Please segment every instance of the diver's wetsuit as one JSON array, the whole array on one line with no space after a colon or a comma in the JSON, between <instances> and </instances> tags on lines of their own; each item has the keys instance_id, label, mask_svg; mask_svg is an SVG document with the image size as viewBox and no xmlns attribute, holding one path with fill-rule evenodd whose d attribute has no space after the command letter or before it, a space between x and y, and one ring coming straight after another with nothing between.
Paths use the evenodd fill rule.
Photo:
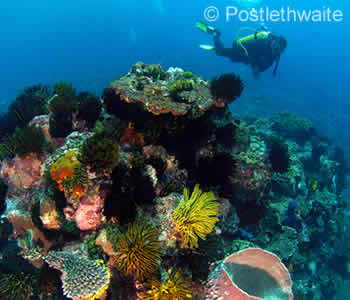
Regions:
<instances>
[{"instance_id":1,"label":"diver's wetsuit","mask_svg":"<svg viewBox=\"0 0 350 300\"><path fill-rule=\"evenodd\" d=\"M273 73L275 76L277 70L281 54L287 45L286 41L283 37L279 36L269 33L267 37L263 39L257 39L252 43L245 44L244 46L247 51L248 55L247 55L243 48L235 40L233 43L232 48L225 48L223 43L220 39L220 34L217 30L213 37L216 54L220 56L224 56L230 58L234 62L241 62L251 66L254 72L262 72L269 68L276 61Z\"/></svg>"}]
</instances>

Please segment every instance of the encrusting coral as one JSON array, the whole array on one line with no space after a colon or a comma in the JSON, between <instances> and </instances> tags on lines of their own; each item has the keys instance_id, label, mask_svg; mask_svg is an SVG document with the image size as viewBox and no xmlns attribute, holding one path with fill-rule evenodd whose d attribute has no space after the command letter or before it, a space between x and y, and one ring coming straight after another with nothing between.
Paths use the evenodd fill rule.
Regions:
<instances>
[{"instance_id":1,"label":"encrusting coral","mask_svg":"<svg viewBox=\"0 0 350 300\"><path fill-rule=\"evenodd\" d=\"M173 216L173 221L175 225L174 229L180 237L181 243L181 248L198 248L198 237L205 240L207 234L211 233L215 224L219 220L216 216L219 208L219 204L213 192L207 192L203 193L199 188L198 183L194 189L190 197L189 194L189 190L185 187L184 192L183 199L177 207Z\"/></svg>"}]
</instances>

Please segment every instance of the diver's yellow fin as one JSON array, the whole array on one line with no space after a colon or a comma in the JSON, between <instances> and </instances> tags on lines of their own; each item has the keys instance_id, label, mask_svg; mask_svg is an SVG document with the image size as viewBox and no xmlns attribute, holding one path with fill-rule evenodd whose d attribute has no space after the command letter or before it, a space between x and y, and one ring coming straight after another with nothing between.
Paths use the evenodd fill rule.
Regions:
<instances>
[{"instance_id":1,"label":"diver's yellow fin","mask_svg":"<svg viewBox=\"0 0 350 300\"><path fill-rule=\"evenodd\" d=\"M195 24L197 28L203 32L210 34L211 34L215 32L215 28L203 22L198 20Z\"/></svg>"},{"instance_id":2,"label":"diver's yellow fin","mask_svg":"<svg viewBox=\"0 0 350 300\"><path fill-rule=\"evenodd\" d=\"M202 44L198 46L201 47L199 48L206 50L213 50L214 48L214 46L212 45L208 45Z\"/></svg>"}]
</instances>

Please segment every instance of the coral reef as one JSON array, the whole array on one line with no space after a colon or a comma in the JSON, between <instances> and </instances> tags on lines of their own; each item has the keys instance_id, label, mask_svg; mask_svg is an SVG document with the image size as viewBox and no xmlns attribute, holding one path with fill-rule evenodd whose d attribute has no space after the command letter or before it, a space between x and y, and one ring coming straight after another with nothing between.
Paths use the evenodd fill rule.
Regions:
<instances>
[{"instance_id":1,"label":"coral reef","mask_svg":"<svg viewBox=\"0 0 350 300\"><path fill-rule=\"evenodd\" d=\"M188 114L195 116L195 111L207 111L213 104L210 92L209 83L194 75L192 79L187 79L184 70L177 68L171 68L165 72L160 68L158 73L163 75L151 76L145 75L144 70L148 68L154 68L154 66L145 65L144 63L138 63L133 66L128 74L111 83L109 91L105 91L104 99L106 102L108 112L122 114L126 103L129 103L129 113L123 116L130 117L129 120L136 115L130 115L130 110L132 107L137 111L151 112L152 114L157 115L170 113L175 116L180 116ZM114 109L115 105L122 109ZM234 95L239 96L240 92L238 92ZM180 96L181 101L177 101ZM176 97L173 97L175 92Z\"/></svg>"},{"instance_id":2,"label":"coral reef","mask_svg":"<svg viewBox=\"0 0 350 300\"><path fill-rule=\"evenodd\" d=\"M150 65L138 62L126 74L118 77L104 91L101 100L86 91L77 95L71 83L61 82L54 85L50 100L43 85L25 91L24 98L16 103L17 118L9 113L0 120L2 141L0 146L1 174L0 266L2 274L31 274L39 283L30 292L35 297L82 299L211 299L243 296L238 280L248 278L261 293L254 296L244 295L245 299L257 299L271 287L283 299L320 299L332 299L343 280L349 277L350 246L346 218L346 199L342 196L350 170L343 151L330 140L320 135L309 121L289 113L262 119L232 115L227 105L242 94L243 84L238 75L224 74L209 82L190 72L177 68L162 69L161 65ZM42 111L30 110L29 103L43 103ZM268 269L279 269L282 279ZM270 279L259 285L261 278ZM239 259L249 266L243 267ZM29 136L35 139L27 142Z\"/></svg>"}]
</instances>

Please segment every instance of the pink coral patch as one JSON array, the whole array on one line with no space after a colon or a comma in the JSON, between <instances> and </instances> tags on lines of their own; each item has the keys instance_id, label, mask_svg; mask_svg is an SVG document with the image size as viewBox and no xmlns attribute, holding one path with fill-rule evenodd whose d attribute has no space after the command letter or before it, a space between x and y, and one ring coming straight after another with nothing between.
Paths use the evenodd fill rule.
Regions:
<instances>
[{"instance_id":1,"label":"pink coral patch","mask_svg":"<svg viewBox=\"0 0 350 300\"><path fill-rule=\"evenodd\" d=\"M75 214L75 220L79 229L82 230L90 230L95 229L101 225L103 221L103 217L102 213L103 207L103 200L101 197L97 196L93 202L90 202L88 198L84 196L80 201L79 206Z\"/></svg>"}]
</instances>

